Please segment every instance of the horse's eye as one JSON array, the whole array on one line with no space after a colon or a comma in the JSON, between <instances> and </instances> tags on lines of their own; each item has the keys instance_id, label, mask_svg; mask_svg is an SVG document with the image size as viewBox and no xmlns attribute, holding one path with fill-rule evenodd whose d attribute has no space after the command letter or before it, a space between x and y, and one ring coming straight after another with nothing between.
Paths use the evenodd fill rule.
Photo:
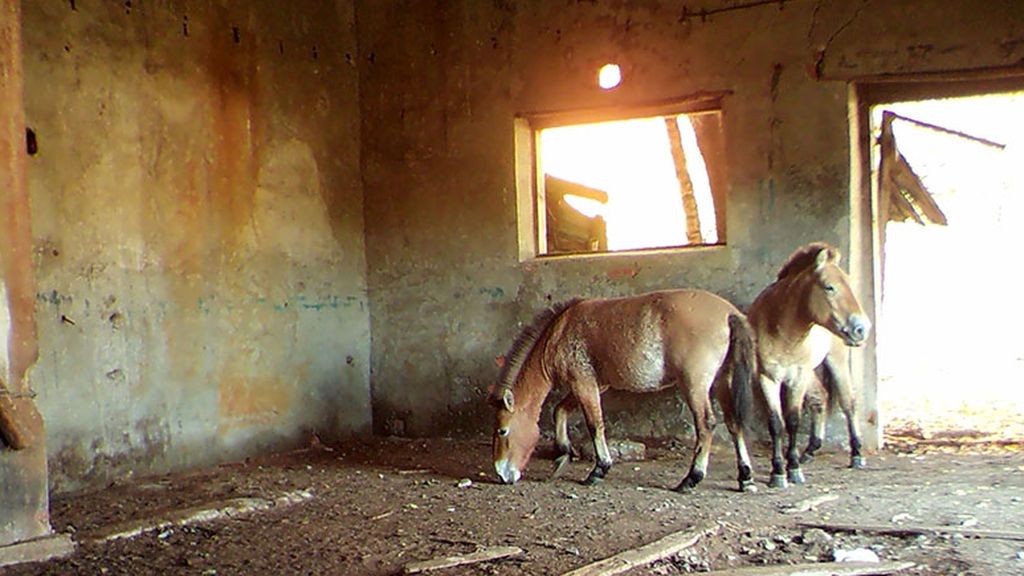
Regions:
<instances>
[{"instance_id":1,"label":"horse's eye","mask_svg":"<svg viewBox=\"0 0 1024 576\"><path fill-rule=\"evenodd\" d=\"M828 284L829 285L825 285L824 289L826 293L830 294L834 294L836 292L836 288L834 285Z\"/></svg>"},{"instance_id":2,"label":"horse's eye","mask_svg":"<svg viewBox=\"0 0 1024 576\"><path fill-rule=\"evenodd\" d=\"M508 427L498 428L498 435L502 437L504 437L508 436L510 431Z\"/></svg>"}]
</instances>

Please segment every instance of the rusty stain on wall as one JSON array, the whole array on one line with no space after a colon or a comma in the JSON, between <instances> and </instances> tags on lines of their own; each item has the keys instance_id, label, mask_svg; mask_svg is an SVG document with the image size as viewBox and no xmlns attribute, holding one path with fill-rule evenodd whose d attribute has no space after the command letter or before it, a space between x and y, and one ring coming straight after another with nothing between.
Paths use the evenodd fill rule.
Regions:
<instances>
[{"instance_id":1,"label":"rusty stain on wall","mask_svg":"<svg viewBox=\"0 0 1024 576\"><path fill-rule=\"evenodd\" d=\"M230 36L213 34L209 37L208 64L209 85L211 89L211 143L213 150L208 187L211 194L210 214L214 218L226 252L232 256L237 237L252 216L257 166L256 149L258 136L255 132L259 120L256 116L259 93L252 42L230 44ZM222 29L228 20L225 7L216 7L214 23ZM237 39L238 29L234 28Z\"/></svg>"},{"instance_id":2,"label":"rusty stain on wall","mask_svg":"<svg viewBox=\"0 0 1024 576\"><path fill-rule=\"evenodd\" d=\"M242 457L255 450L293 447L313 428L325 439L369 428L369 334L359 157L358 107L334 104L357 101L357 78L343 54L355 52L354 8L350 3L286 5L195 0L147 5L128 15L111 3L79 3L74 11L59 0L26 3L26 109L41 142L30 179L38 288L33 293L44 350L34 376L54 448L51 464L56 492L103 481L131 471L155 473ZM316 43L320 51L315 62L299 51L278 48Z\"/></svg>"},{"instance_id":3,"label":"rusty stain on wall","mask_svg":"<svg viewBox=\"0 0 1024 576\"><path fill-rule=\"evenodd\" d=\"M219 400L220 424L219 428L221 432L241 427L272 424L291 409L293 385L286 385L274 378L259 378L234 375L228 375L221 379L219 386Z\"/></svg>"}]
</instances>

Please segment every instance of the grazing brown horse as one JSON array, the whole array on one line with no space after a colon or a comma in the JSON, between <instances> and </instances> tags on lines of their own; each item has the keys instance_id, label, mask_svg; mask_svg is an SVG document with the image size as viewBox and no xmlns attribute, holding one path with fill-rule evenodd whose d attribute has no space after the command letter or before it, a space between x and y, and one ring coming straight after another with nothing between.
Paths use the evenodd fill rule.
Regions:
<instances>
[{"instance_id":1,"label":"grazing brown horse","mask_svg":"<svg viewBox=\"0 0 1024 576\"><path fill-rule=\"evenodd\" d=\"M863 465L860 449L861 443L845 353L842 346L833 351L837 337L844 346L860 346L867 340L871 324L849 286L848 277L839 265L840 255L837 249L825 243L813 243L795 251L779 272L776 280L759 295L748 311L748 318L756 334L762 396L769 410L769 430L773 447L771 487L785 487L788 481L795 483L804 483L796 441L802 408L808 386L814 385L814 373L817 368L826 390L835 393L847 416L850 436L851 465ZM811 409L817 418L805 458L811 457L820 444L820 434L824 425L821 405ZM788 434L788 448L786 454L786 475L783 475L782 438L783 426Z\"/></svg>"},{"instance_id":2,"label":"grazing brown horse","mask_svg":"<svg viewBox=\"0 0 1024 576\"><path fill-rule=\"evenodd\" d=\"M592 484L604 478L612 464L606 441L600 394L609 388L635 392L653 392L677 385L694 417L697 445L689 472L675 489L683 492L696 486L705 476L712 438L713 419L712 394L717 398L734 441L737 457L740 490L753 487L750 463L742 431L756 376L755 348L749 323L733 305L711 293L694 290L672 290L622 298L574 300L545 311L520 333L509 353L491 398L496 410L493 449L494 468L502 481L510 485L520 479L540 436L538 421L543 403L554 387L565 387L570 393L555 409L557 447L561 452L555 473L570 459L571 449L567 432L567 415L576 406L581 408L593 441L596 463L584 483Z\"/></svg>"}]
</instances>

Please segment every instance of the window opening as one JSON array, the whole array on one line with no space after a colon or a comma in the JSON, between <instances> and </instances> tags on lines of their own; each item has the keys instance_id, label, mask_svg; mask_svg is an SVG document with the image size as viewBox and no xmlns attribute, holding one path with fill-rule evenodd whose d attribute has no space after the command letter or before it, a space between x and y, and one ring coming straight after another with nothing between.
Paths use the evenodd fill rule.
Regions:
<instances>
[{"instance_id":1,"label":"window opening","mask_svg":"<svg viewBox=\"0 0 1024 576\"><path fill-rule=\"evenodd\" d=\"M538 248L536 255L572 254L713 245L725 243L722 129L720 111L658 115L598 122L555 125L533 131L536 198Z\"/></svg>"},{"instance_id":2,"label":"window opening","mask_svg":"<svg viewBox=\"0 0 1024 576\"><path fill-rule=\"evenodd\" d=\"M622 79L620 67L616 64L610 63L600 67L598 75L598 83L601 88L607 90L613 89L620 84Z\"/></svg>"}]
</instances>

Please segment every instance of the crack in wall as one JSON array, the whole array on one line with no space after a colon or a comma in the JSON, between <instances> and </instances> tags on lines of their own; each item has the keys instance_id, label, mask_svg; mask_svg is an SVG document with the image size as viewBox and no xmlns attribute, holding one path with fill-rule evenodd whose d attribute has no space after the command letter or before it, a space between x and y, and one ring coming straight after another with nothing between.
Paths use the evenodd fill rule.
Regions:
<instances>
[{"instance_id":1,"label":"crack in wall","mask_svg":"<svg viewBox=\"0 0 1024 576\"><path fill-rule=\"evenodd\" d=\"M826 55L832 44L839 35L844 31L856 20L860 17L870 0L862 0L860 5L854 10L853 14L828 37L823 46L818 52L814 67L815 79L819 80L823 78L823 71ZM816 7L812 15L811 32L816 26L817 20L821 3Z\"/></svg>"},{"instance_id":2,"label":"crack in wall","mask_svg":"<svg viewBox=\"0 0 1024 576\"><path fill-rule=\"evenodd\" d=\"M741 11L753 8L757 8L768 5L777 5L780 11L784 8L787 2L792 2L796 0L751 0L747 2L719 8L702 8L695 10L691 10L685 5L677 21L677 23L683 23L687 22L692 18L698 17L702 22L706 22L708 17L718 14Z\"/></svg>"}]
</instances>

